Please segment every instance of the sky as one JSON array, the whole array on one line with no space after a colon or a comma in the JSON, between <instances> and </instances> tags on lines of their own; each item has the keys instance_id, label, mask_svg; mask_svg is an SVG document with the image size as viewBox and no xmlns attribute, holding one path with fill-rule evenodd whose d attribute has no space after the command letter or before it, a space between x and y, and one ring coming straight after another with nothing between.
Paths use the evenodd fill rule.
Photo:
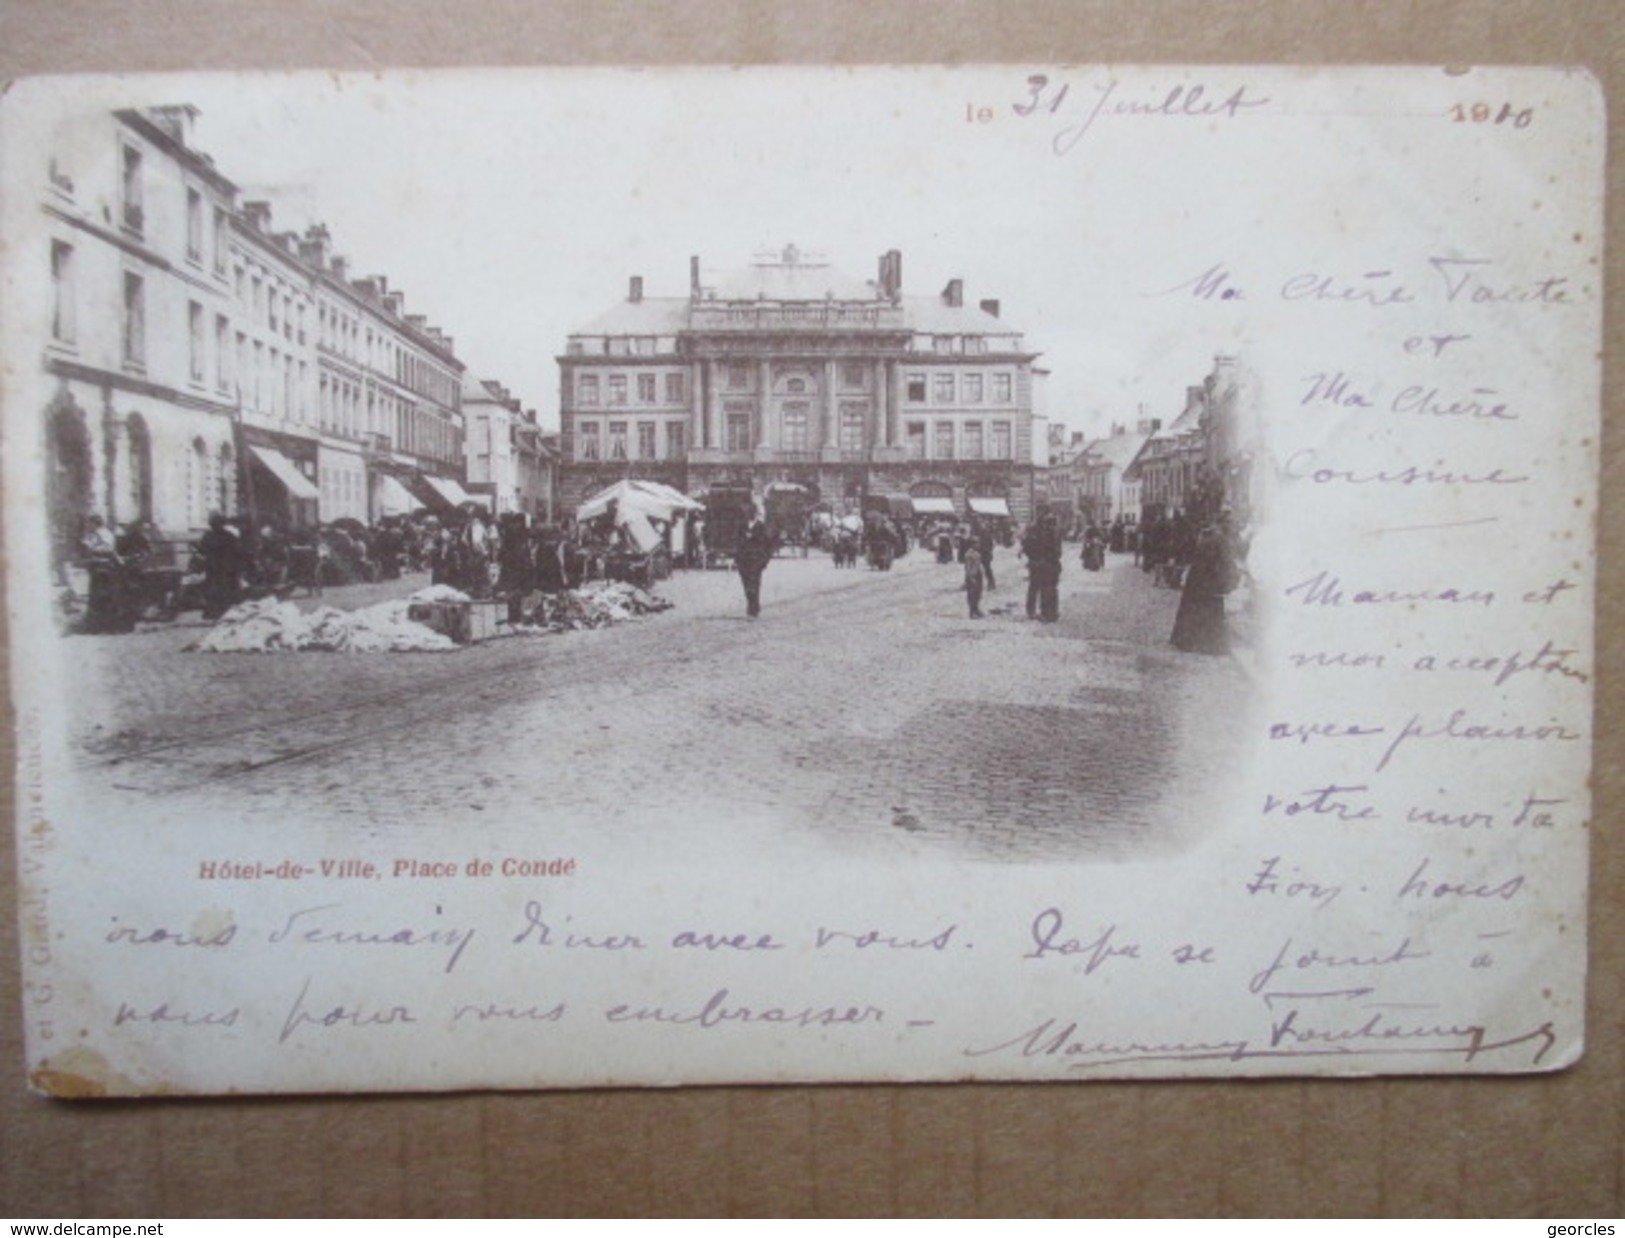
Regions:
<instances>
[{"instance_id":1,"label":"sky","mask_svg":"<svg viewBox=\"0 0 1625 1238\"><path fill-rule=\"evenodd\" d=\"M995 298L1049 373L1044 410L1057 422L1094 433L1145 408L1167 422L1183 408L1185 389L1244 341L1246 325L1172 290L1227 256L1256 247L1306 211L1335 207L1312 180L1290 175L1294 147L1262 121L1241 118L1099 118L1079 133L1096 103L1164 97L1170 71L1061 71L1029 116L1015 107L1031 100L1026 69L782 69L413 71L378 75L201 75L97 81L102 97L120 105L190 102L202 111L193 140L249 198L267 198L278 230L326 222L353 275L384 274L408 307L454 337L459 354L479 377L500 381L556 425L558 356L568 334L625 296L629 276L642 275L648 296L685 295L691 254L714 274L746 266L755 250L793 243L858 278L873 276L881 252L901 250L904 292L930 295L960 277L967 301ZM1311 159L1315 133L1296 125L1291 140ZM1215 97L1233 84L1207 82Z\"/></svg>"}]
</instances>

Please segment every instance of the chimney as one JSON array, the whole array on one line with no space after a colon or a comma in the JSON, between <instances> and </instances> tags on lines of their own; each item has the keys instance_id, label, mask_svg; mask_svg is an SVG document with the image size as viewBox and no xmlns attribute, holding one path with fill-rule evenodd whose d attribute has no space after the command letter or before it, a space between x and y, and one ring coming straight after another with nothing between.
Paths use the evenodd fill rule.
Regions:
<instances>
[{"instance_id":1,"label":"chimney","mask_svg":"<svg viewBox=\"0 0 1625 1238\"><path fill-rule=\"evenodd\" d=\"M382 296L381 280L374 275L356 280L353 285L355 289L368 299L375 302L380 301Z\"/></svg>"},{"instance_id":2,"label":"chimney","mask_svg":"<svg viewBox=\"0 0 1625 1238\"><path fill-rule=\"evenodd\" d=\"M324 271L328 266L330 243L330 233L324 224L312 224L307 229L299 247L299 256L305 263Z\"/></svg>"},{"instance_id":3,"label":"chimney","mask_svg":"<svg viewBox=\"0 0 1625 1238\"><path fill-rule=\"evenodd\" d=\"M691 299L698 300L701 295L700 259L698 255L692 255L690 262L690 291Z\"/></svg>"},{"instance_id":4,"label":"chimney","mask_svg":"<svg viewBox=\"0 0 1625 1238\"><path fill-rule=\"evenodd\" d=\"M183 146L190 146L194 124L200 112L195 106L187 104L177 105L157 106L147 109L146 116L170 137Z\"/></svg>"},{"instance_id":5,"label":"chimney","mask_svg":"<svg viewBox=\"0 0 1625 1238\"><path fill-rule=\"evenodd\" d=\"M882 298L895 303L899 298L901 290L901 252L893 248L880 257L880 293Z\"/></svg>"},{"instance_id":6,"label":"chimney","mask_svg":"<svg viewBox=\"0 0 1625 1238\"><path fill-rule=\"evenodd\" d=\"M979 302L980 309L986 314L997 319L1000 315L1000 301L996 299L984 299Z\"/></svg>"},{"instance_id":7,"label":"chimney","mask_svg":"<svg viewBox=\"0 0 1625 1238\"><path fill-rule=\"evenodd\" d=\"M268 201L261 200L245 201L242 205L242 211L245 221L253 230L263 233L268 232L270 227L271 207Z\"/></svg>"},{"instance_id":8,"label":"chimney","mask_svg":"<svg viewBox=\"0 0 1625 1238\"><path fill-rule=\"evenodd\" d=\"M635 275L630 277L628 299L631 303L640 303L643 299L643 277Z\"/></svg>"},{"instance_id":9,"label":"chimney","mask_svg":"<svg viewBox=\"0 0 1625 1238\"><path fill-rule=\"evenodd\" d=\"M942 299L945 305L952 308L960 308L963 304L963 279L956 278L950 280L942 292Z\"/></svg>"},{"instance_id":10,"label":"chimney","mask_svg":"<svg viewBox=\"0 0 1625 1238\"><path fill-rule=\"evenodd\" d=\"M404 308L404 294L399 291L391 291L384 294L383 301L386 310L393 316L397 318L402 316Z\"/></svg>"},{"instance_id":11,"label":"chimney","mask_svg":"<svg viewBox=\"0 0 1625 1238\"><path fill-rule=\"evenodd\" d=\"M419 314L408 314L405 319L408 327L421 334L427 334L427 319L425 315Z\"/></svg>"},{"instance_id":12,"label":"chimney","mask_svg":"<svg viewBox=\"0 0 1625 1238\"><path fill-rule=\"evenodd\" d=\"M341 255L332 255L330 262L331 272L339 281L347 281L348 265L348 259Z\"/></svg>"}]
</instances>

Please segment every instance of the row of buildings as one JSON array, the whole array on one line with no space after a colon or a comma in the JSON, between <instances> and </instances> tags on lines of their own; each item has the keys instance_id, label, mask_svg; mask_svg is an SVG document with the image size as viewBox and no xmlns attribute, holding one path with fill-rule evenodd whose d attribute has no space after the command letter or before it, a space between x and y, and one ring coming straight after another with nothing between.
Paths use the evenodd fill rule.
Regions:
<instances>
[{"instance_id":1,"label":"row of buildings","mask_svg":"<svg viewBox=\"0 0 1625 1238\"><path fill-rule=\"evenodd\" d=\"M382 275L354 275L320 223L298 233L275 228L269 203L248 200L192 141L196 110L180 106L85 115L61 127L42 188L51 284L41 393L52 527L64 551L78 541L86 516L153 523L171 537L199 530L214 511L294 526L469 506L554 519L606 485L630 477L657 480L702 497L715 486L796 486L836 512L859 510L871 496L910 497L921 511L1002 513L1019 523L1047 508L1092 521L1206 504L1249 491L1237 413L1242 385L1235 364L1223 356L1168 424L1145 416L1097 441L1068 443L1051 434L1043 405L1044 367L995 299L970 300L958 277L923 295L905 290L901 252L880 254L873 277L856 278L794 245L756 254L743 269L713 275L694 257L679 295L647 295L641 275L629 277L624 297L568 336L558 357L560 434L547 436L536 414L500 383L476 376L458 356L453 338L414 312Z\"/></svg>"},{"instance_id":2,"label":"row of buildings","mask_svg":"<svg viewBox=\"0 0 1625 1238\"><path fill-rule=\"evenodd\" d=\"M1253 388L1235 356L1219 355L1201 383L1187 386L1184 407L1172 418L1155 417L1142 404L1133 423L1113 422L1109 434L1091 440L1080 434L1052 435L1046 479L1048 502L1084 523L1106 524L1117 519L1132 522L1182 511L1200 521L1210 519L1228 506L1238 524L1248 524L1262 513L1264 472L1253 467L1259 454Z\"/></svg>"},{"instance_id":3,"label":"row of buildings","mask_svg":"<svg viewBox=\"0 0 1625 1238\"><path fill-rule=\"evenodd\" d=\"M391 514L472 504L496 511L550 512L556 460L535 415L500 384L476 377L458 356L453 338L414 313L383 276L354 277L319 223L300 233L276 230L268 203L240 200L239 188L192 142L195 108L176 106L83 115L58 129L42 187L49 265L49 329L43 365L47 501L58 546L71 546L93 512L115 523L150 522L172 536L200 529L213 511L294 526L349 518L369 523Z\"/></svg>"}]
</instances>

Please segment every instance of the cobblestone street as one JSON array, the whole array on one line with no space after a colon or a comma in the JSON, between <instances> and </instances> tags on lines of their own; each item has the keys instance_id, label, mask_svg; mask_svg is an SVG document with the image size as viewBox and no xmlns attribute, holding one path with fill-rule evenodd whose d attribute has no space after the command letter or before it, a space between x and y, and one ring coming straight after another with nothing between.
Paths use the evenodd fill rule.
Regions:
<instances>
[{"instance_id":1,"label":"cobblestone street","mask_svg":"<svg viewBox=\"0 0 1625 1238\"><path fill-rule=\"evenodd\" d=\"M1048 626L1026 620L1024 570L1010 550L995 555L1000 588L984 597L985 620L967 619L959 565L940 566L917 550L889 573L835 569L826 557L775 560L765 576L763 618L747 622L737 576L723 571L682 573L658 588L677 605L663 615L600 630L504 639L449 654L195 654L183 650L204 629L183 625L129 636L67 638L77 682L74 745L86 786L141 816L209 814L222 828L307 821L357 840L463 837L545 840L555 851L611 836L691 859L800 850L859 858L877 854L1002 861L1150 859L1182 848L1200 827L1199 805L1240 759L1247 679L1233 660L1182 654L1166 645L1179 595L1156 587L1125 557L1112 556L1104 573L1084 573L1072 549L1062 581L1061 622ZM411 591L421 580L329 591L323 601L348 608Z\"/></svg>"}]
</instances>

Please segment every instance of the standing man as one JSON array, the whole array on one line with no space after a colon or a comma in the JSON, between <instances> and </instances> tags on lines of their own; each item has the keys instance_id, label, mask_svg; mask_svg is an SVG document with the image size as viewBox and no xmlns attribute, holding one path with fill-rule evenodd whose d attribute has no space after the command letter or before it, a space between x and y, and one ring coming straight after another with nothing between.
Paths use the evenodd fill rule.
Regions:
<instances>
[{"instance_id":1,"label":"standing man","mask_svg":"<svg viewBox=\"0 0 1625 1238\"><path fill-rule=\"evenodd\" d=\"M989 591L996 589L993 564L994 537L990 521L982 521L973 525L974 540L979 551L986 586Z\"/></svg>"},{"instance_id":2,"label":"standing man","mask_svg":"<svg viewBox=\"0 0 1625 1238\"><path fill-rule=\"evenodd\" d=\"M970 619L978 619L983 617L980 608L983 592L983 564L981 560L981 552L975 539L968 541L965 552L964 565L964 578Z\"/></svg>"},{"instance_id":3,"label":"standing man","mask_svg":"<svg viewBox=\"0 0 1625 1238\"><path fill-rule=\"evenodd\" d=\"M1062 545L1056 515L1047 511L1023 538L1023 551L1029 563L1029 585L1027 601L1027 615L1050 624L1058 619L1058 588L1061 571Z\"/></svg>"},{"instance_id":4,"label":"standing man","mask_svg":"<svg viewBox=\"0 0 1625 1238\"><path fill-rule=\"evenodd\" d=\"M747 605L747 617L754 620L760 615L760 591L762 575L773 554L773 545L765 524L759 519L752 519L743 535L735 557L735 565L742 579Z\"/></svg>"}]
</instances>

